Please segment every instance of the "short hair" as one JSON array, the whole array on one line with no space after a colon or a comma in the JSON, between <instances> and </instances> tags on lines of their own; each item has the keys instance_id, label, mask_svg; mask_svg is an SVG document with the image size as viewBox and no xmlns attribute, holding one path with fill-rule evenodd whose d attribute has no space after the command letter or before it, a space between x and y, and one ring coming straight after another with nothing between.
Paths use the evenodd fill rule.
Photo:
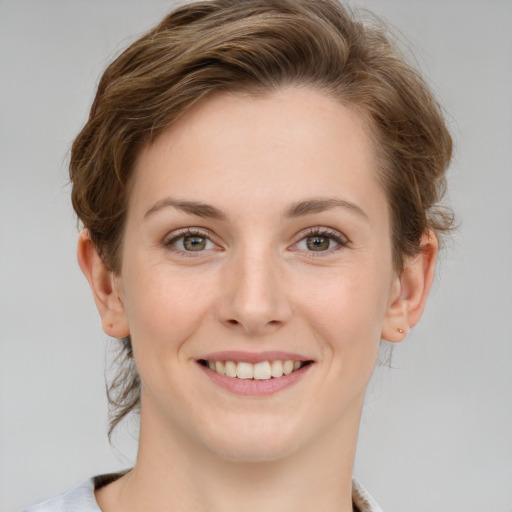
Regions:
<instances>
[{"instance_id":1,"label":"short hair","mask_svg":"<svg viewBox=\"0 0 512 512\"><path fill-rule=\"evenodd\" d=\"M197 102L217 92L236 92L259 96L289 85L309 87L324 92L360 113L363 118L378 161L377 175L387 196L391 222L391 237L394 265L400 272L406 258L419 254L422 234L429 228L438 236L452 228L452 211L439 204L446 188L446 171L451 158L452 142L441 108L423 78L404 59L381 22L374 17L364 22L348 7L333 0L211 0L188 3L170 13L156 26L132 44L108 66L101 79L87 122L73 143L70 162L73 207L107 267L115 273L121 270L121 248L130 182L135 161L142 148L156 138ZM109 434L121 419L140 404L140 382L134 365L130 338L123 339L123 371L110 383L109 398L114 409Z\"/></svg>"}]
</instances>

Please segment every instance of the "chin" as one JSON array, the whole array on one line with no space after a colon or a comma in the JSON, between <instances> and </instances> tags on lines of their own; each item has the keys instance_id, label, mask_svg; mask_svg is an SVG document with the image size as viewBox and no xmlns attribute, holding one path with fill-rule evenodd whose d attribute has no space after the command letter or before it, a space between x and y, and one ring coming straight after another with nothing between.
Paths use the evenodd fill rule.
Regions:
<instances>
[{"instance_id":1,"label":"chin","mask_svg":"<svg viewBox=\"0 0 512 512\"><path fill-rule=\"evenodd\" d=\"M220 431L210 433L209 438L205 443L211 451L224 460L240 462L270 462L286 458L295 452L302 443L299 438L300 434L288 428L283 428L283 425L254 422L250 425L227 428Z\"/></svg>"},{"instance_id":2,"label":"chin","mask_svg":"<svg viewBox=\"0 0 512 512\"><path fill-rule=\"evenodd\" d=\"M242 445L237 442L234 446L232 442L212 448L218 457L227 461L238 462L256 463L265 462L273 462L286 458L294 452L294 448L288 445L273 443L269 443L264 441L259 443L246 444Z\"/></svg>"}]
</instances>

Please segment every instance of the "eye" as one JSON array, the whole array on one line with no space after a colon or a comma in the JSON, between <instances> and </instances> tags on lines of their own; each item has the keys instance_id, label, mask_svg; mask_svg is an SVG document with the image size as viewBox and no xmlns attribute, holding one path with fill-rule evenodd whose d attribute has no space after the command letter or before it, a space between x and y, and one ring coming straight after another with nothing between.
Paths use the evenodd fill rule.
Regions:
<instances>
[{"instance_id":1,"label":"eye","mask_svg":"<svg viewBox=\"0 0 512 512\"><path fill-rule=\"evenodd\" d=\"M171 237L169 240L164 242L165 246L173 250L186 253L195 252L200 252L214 249L217 247L205 233L187 230Z\"/></svg>"},{"instance_id":2,"label":"eye","mask_svg":"<svg viewBox=\"0 0 512 512\"><path fill-rule=\"evenodd\" d=\"M305 237L295 244L294 249L309 252L330 252L342 248L348 244L348 240L340 233L335 230L316 228L306 233Z\"/></svg>"}]
</instances>

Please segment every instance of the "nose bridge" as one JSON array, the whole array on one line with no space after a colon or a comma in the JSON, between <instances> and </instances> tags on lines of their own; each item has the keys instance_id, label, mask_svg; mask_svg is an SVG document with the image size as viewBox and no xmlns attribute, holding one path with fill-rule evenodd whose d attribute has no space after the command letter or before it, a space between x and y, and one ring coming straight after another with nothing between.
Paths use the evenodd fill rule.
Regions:
<instances>
[{"instance_id":1,"label":"nose bridge","mask_svg":"<svg viewBox=\"0 0 512 512\"><path fill-rule=\"evenodd\" d=\"M280 325L288 319L291 310L283 281L284 280L282 264L277 255L273 253L271 247L253 244L249 246L241 247L233 254L226 268L226 284L220 313L222 321L230 325L235 325L249 333L255 334L265 332Z\"/></svg>"}]
</instances>

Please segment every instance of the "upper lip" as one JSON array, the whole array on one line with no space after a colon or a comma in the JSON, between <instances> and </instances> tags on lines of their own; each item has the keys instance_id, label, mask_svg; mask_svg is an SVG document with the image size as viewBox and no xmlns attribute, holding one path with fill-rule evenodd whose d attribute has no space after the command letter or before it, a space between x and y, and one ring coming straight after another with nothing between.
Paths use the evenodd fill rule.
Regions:
<instances>
[{"instance_id":1,"label":"upper lip","mask_svg":"<svg viewBox=\"0 0 512 512\"><path fill-rule=\"evenodd\" d=\"M255 364L260 362L280 360L283 361L289 360L306 362L304 361L311 361L312 359L300 354L282 351L267 351L255 353L256 352L234 351L220 351L218 352L210 353L198 358L199 361L203 360L210 361L222 361L245 362Z\"/></svg>"}]
</instances>

